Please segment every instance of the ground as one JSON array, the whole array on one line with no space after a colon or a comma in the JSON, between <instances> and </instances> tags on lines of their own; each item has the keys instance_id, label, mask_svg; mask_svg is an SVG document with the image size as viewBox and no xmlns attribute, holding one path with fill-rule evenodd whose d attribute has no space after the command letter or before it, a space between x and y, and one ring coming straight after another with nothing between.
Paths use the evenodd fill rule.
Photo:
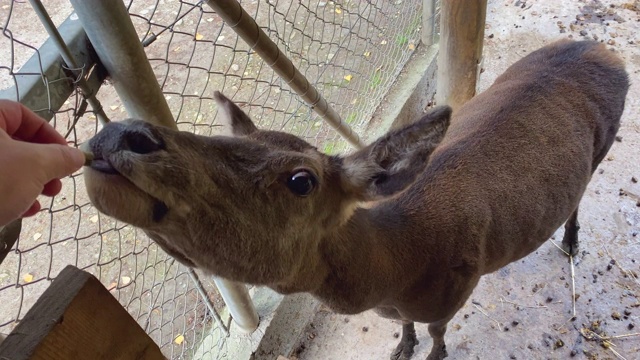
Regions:
<instances>
[{"instance_id":1,"label":"ground","mask_svg":"<svg viewBox=\"0 0 640 360\"><path fill-rule=\"evenodd\" d=\"M574 260L575 278L575 319L572 320L572 285L571 266L567 258L550 240L533 254L483 278L468 301L450 323L446 337L449 359L563 359L573 357L577 359L640 359L640 209L640 85L640 1L534 1L497 0L489 1L485 34L483 72L479 89L486 89L501 72L524 55L544 45L561 38L594 39L605 42L625 60L632 81L618 139L594 176L581 203L580 222L581 251ZM322 308L308 327L299 346L297 356L300 360L333 359L387 359L399 340L400 325L369 312L354 316L336 315ZM425 325L416 325L419 342L413 359L425 359L432 345ZM603 337L633 334L603 342L593 332ZM561 242L563 229L559 229L552 239L557 243Z\"/></svg>"}]
</instances>

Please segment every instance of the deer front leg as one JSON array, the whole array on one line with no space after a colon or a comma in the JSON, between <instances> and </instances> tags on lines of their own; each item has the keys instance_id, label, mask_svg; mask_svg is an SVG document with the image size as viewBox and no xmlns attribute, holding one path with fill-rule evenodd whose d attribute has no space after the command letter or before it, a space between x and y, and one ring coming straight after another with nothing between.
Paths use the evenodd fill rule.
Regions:
<instances>
[{"instance_id":1,"label":"deer front leg","mask_svg":"<svg viewBox=\"0 0 640 360\"><path fill-rule=\"evenodd\" d=\"M414 322L409 322L407 321L403 323L402 337L400 342L396 348L393 352L390 358L392 360L409 360L414 353L414 348L419 342L417 339L414 326Z\"/></svg>"},{"instance_id":2,"label":"deer front leg","mask_svg":"<svg viewBox=\"0 0 640 360\"><path fill-rule=\"evenodd\" d=\"M429 324L428 329L429 333L433 340L433 345L430 353L427 358L427 360L441 360L448 356L444 339L444 336L446 332L448 321L449 323L450 318L442 320Z\"/></svg>"}]
</instances>

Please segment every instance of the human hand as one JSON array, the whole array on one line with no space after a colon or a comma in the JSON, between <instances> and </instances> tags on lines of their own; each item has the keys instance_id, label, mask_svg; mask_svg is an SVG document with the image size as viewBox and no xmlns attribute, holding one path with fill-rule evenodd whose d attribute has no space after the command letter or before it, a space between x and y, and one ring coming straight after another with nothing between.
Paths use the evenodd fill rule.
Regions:
<instances>
[{"instance_id":1,"label":"human hand","mask_svg":"<svg viewBox=\"0 0 640 360\"><path fill-rule=\"evenodd\" d=\"M71 174L82 166L84 162L84 155L80 150L67 146L65 139L48 123L20 103L6 100L0 100L0 226L5 225L18 218L32 216L40 210L41 206L37 199L40 194L47 196L53 196L60 192L62 185L59 179Z\"/></svg>"}]
</instances>

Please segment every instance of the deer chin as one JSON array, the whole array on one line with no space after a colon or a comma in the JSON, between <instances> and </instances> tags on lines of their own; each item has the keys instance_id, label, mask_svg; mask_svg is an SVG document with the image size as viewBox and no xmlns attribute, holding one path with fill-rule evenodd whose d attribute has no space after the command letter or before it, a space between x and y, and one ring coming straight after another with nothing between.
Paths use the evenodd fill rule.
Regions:
<instances>
[{"instance_id":1,"label":"deer chin","mask_svg":"<svg viewBox=\"0 0 640 360\"><path fill-rule=\"evenodd\" d=\"M143 190L134 185L130 180L116 172L110 171L106 172L92 167L85 167L84 176L86 189L91 202L96 208L100 212L121 221L143 229L148 229L159 225L169 210L163 201L152 196Z\"/></svg>"},{"instance_id":2,"label":"deer chin","mask_svg":"<svg viewBox=\"0 0 640 360\"><path fill-rule=\"evenodd\" d=\"M154 231L145 231L146 234L161 248L168 254L182 264L188 267L194 268L198 268L194 262L187 256L183 252L179 250L171 244L177 239L162 234Z\"/></svg>"}]
</instances>

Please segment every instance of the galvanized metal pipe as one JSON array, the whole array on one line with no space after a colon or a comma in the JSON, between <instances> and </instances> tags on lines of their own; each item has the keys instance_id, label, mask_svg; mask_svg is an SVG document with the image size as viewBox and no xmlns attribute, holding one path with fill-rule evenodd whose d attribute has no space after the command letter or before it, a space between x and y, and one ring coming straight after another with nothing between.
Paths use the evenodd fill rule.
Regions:
<instances>
[{"instance_id":1,"label":"galvanized metal pipe","mask_svg":"<svg viewBox=\"0 0 640 360\"><path fill-rule=\"evenodd\" d=\"M285 80L294 91L320 116L351 144L358 148L366 146L359 137L319 93L316 89L266 34L236 0L206 0L205 2L268 64L281 78Z\"/></svg>"},{"instance_id":2,"label":"galvanized metal pipe","mask_svg":"<svg viewBox=\"0 0 640 360\"><path fill-rule=\"evenodd\" d=\"M240 329L246 333L250 333L256 330L259 324L259 317L250 296L246 285L239 283L230 281L226 279L214 276L214 281L223 299L227 305L230 313L235 322L239 325Z\"/></svg>"},{"instance_id":3,"label":"galvanized metal pipe","mask_svg":"<svg viewBox=\"0 0 640 360\"><path fill-rule=\"evenodd\" d=\"M149 62L124 4L121 0L70 0L100 60L113 80L115 89L130 116L155 124L177 129L175 121ZM228 281L216 281L216 284L232 314L236 323L245 331L250 332L257 328L258 316L244 284Z\"/></svg>"},{"instance_id":4,"label":"galvanized metal pipe","mask_svg":"<svg viewBox=\"0 0 640 360\"><path fill-rule=\"evenodd\" d=\"M80 68L63 39L41 1L39 0L30 0L31 4L50 37L53 41L58 49L59 52L65 62L72 69L68 69L76 76L78 86L82 91L85 97L95 113L97 118L103 125L110 121L109 120L101 104L97 99L94 92L90 88L86 81L82 72L77 70Z\"/></svg>"},{"instance_id":5,"label":"galvanized metal pipe","mask_svg":"<svg viewBox=\"0 0 640 360\"><path fill-rule=\"evenodd\" d=\"M423 45L430 46L436 43L436 4L437 0L423 0L422 13L422 34L421 38Z\"/></svg>"},{"instance_id":6,"label":"galvanized metal pipe","mask_svg":"<svg viewBox=\"0 0 640 360\"><path fill-rule=\"evenodd\" d=\"M70 0L73 7L99 57L100 61L104 66L113 82L114 87L129 115L155 124L177 129L174 119L142 46L126 8L122 0Z\"/></svg>"}]
</instances>

